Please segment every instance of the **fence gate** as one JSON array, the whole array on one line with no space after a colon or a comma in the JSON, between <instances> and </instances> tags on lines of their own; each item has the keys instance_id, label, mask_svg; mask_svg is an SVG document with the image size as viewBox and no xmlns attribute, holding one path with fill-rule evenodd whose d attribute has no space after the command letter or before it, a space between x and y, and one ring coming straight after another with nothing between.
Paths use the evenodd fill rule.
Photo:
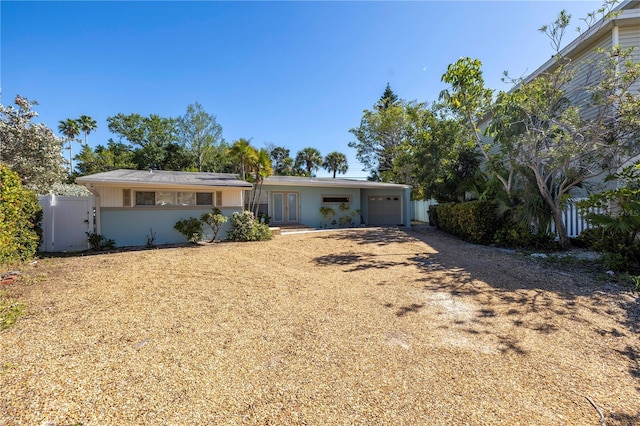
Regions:
<instances>
[{"instance_id":1,"label":"fence gate","mask_svg":"<svg viewBox=\"0 0 640 426\"><path fill-rule=\"evenodd\" d=\"M38 197L43 210L43 218L42 222L43 234L40 251L49 252L56 252L79 251L88 249L87 232L94 233L94 219L95 197L91 196L79 197L47 195Z\"/></svg>"}]
</instances>

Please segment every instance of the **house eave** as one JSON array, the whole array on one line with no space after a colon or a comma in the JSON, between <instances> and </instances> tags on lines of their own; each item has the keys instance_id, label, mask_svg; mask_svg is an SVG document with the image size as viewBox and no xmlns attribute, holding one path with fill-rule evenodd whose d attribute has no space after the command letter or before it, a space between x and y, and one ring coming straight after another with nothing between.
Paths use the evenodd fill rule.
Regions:
<instances>
[{"instance_id":1,"label":"house eave","mask_svg":"<svg viewBox=\"0 0 640 426\"><path fill-rule=\"evenodd\" d=\"M614 26L624 27L636 25L640 24L640 9L623 9L628 5L637 1L626 0L613 10L619 14L611 18L603 19L599 21L586 31L573 40L557 54L561 57L575 57L587 50L594 47L594 42L598 40L610 32ZM524 79L524 82L529 82L538 76L555 68L557 63L556 55L553 56Z\"/></svg>"},{"instance_id":2,"label":"house eave","mask_svg":"<svg viewBox=\"0 0 640 426\"><path fill-rule=\"evenodd\" d=\"M408 185L399 184L343 179L330 179L306 178L295 180L290 180L286 179L282 180L270 180L266 178L263 183L264 187L279 186L315 187L336 188L347 188L370 189L407 189L411 187Z\"/></svg>"}]
</instances>

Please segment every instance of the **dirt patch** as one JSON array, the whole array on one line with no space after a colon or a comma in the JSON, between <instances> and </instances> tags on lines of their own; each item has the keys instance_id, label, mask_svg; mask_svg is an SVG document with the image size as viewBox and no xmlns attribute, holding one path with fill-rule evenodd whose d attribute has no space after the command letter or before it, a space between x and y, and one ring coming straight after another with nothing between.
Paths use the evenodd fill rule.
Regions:
<instances>
[{"instance_id":1,"label":"dirt patch","mask_svg":"<svg viewBox=\"0 0 640 426\"><path fill-rule=\"evenodd\" d=\"M12 289L12 297L27 305L29 311L14 328L0 332L0 424L343 424L475 424L600 425L600 417L588 398L603 412L608 425L640 424L640 346L637 326L638 302L633 294L602 284L587 272L560 270L556 265L511 253L467 244L431 230L405 232L397 229L357 229L317 233L282 235L269 242L233 243L41 260L32 270L25 270Z\"/></svg>"}]
</instances>

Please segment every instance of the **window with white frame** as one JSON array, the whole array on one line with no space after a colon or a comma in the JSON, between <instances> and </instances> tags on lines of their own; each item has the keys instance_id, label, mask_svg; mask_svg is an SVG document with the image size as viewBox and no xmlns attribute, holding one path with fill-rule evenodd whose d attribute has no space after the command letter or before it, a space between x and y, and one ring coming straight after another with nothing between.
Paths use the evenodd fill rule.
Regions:
<instances>
[{"instance_id":1,"label":"window with white frame","mask_svg":"<svg viewBox=\"0 0 640 426\"><path fill-rule=\"evenodd\" d=\"M219 206L222 204L222 191L208 192L156 191L135 191L135 205L138 206Z\"/></svg>"}]
</instances>

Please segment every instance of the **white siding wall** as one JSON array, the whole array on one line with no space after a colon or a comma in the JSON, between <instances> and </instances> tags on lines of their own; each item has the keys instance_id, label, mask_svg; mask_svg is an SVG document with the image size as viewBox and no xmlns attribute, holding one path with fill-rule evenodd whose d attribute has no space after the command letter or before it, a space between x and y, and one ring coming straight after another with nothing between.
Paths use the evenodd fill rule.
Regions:
<instances>
[{"instance_id":1,"label":"white siding wall","mask_svg":"<svg viewBox=\"0 0 640 426\"><path fill-rule=\"evenodd\" d=\"M590 106L592 102L590 88L598 84L602 77L598 64L605 58L605 54L595 51L598 49L610 50L612 46L612 37L610 32L597 41L595 46L590 47L582 53L571 60L576 66L576 72L574 77L564 90L573 105L578 105L584 107ZM596 118L598 112L598 108L589 108L585 110L584 117L588 119Z\"/></svg>"},{"instance_id":2,"label":"white siding wall","mask_svg":"<svg viewBox=\"0 0 640 426\"><path fill-rule=\"evenodd\" d=\"M241 207L243 203L242 204L242 200L243 190L222 190L222 205L225 207Z\"/></svg>"},{"instance_id":3,"label":"white siding wall","mask_svg":"<svg viewBox=\"0 0 640 426\"><path fill-rule=\"evenodd\" d=\"M632 59L636 62L640 62L640 26L636 26L634 27L623 27L619 29L619 40L620 46L624 49L628 49L633 47L633 55ZM634 86L632 86L631 91L637 93L640 88L640 82L636 82Z\"/></svg>"},{"instance_id":4,"label":"white siding wall","mask_svg":"<svg viewBox=\"0 0 640 426\"><path fill-rule=\"evenodd\" d=\"M95 190L99 194L100 198L100 207L123 207L123 188L117 187L96 187Z\"/></svg>"}]
</instances>

